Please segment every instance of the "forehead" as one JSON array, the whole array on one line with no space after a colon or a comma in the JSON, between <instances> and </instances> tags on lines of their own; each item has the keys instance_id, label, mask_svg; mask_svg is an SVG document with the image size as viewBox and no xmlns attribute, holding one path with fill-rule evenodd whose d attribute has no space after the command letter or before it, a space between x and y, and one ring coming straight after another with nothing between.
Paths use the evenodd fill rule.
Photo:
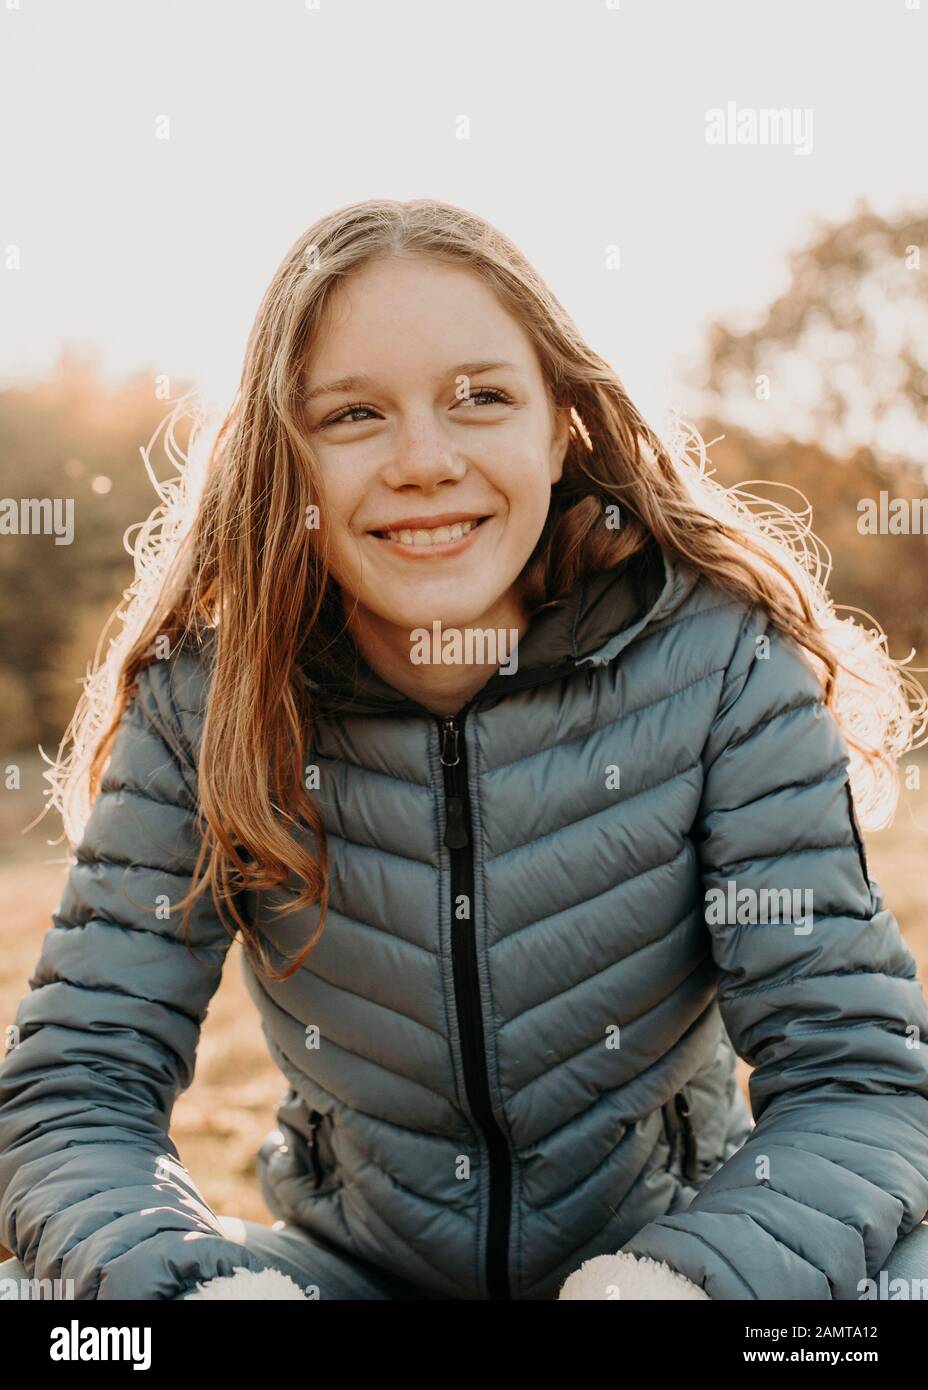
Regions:
<instances>
[{"instance_id":1,"label":"forehead","mask_svg":"<svg viewBox=\"0 0 928 1390\"><path fill-rule=\"evenodd\" d=\"M519 320L513 316L479 275L469 268L424 257L382 257L351 272L332 292L313 338L306 365L311 387L323 376L369 372L375 369L413 367L418 371L435 370L447 364L484 360L509 361L528 373L540 371L532 342Z\"/></svg>"}]
</instances>

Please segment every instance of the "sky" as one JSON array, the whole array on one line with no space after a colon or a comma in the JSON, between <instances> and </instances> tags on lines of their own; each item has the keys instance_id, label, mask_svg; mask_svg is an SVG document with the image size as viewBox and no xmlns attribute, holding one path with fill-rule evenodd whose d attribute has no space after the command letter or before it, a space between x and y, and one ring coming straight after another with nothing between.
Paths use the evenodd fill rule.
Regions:
<instances>
[{"instance_id":1,"label":"sky","mask_svg":"<svg viewBox=\"0 0 928 1390\"><path fill-rule=\"evenodd\" d=\"M885 216L924 202L928 117L928 0L454 0L0 0L0 386L29 381L52 369L62 348L96 354L107 379L140 370L197 383L206 402L220 407L234 389L248 332L271 275L298 234L330 209L369 197L435 197L481 214L518 243L656 428L687 400L683 378L715 317L746 324L787 284L788 257L822 222L846 218L861 198ZM736 113L744 121L769 108L796 113L791 131L773 130L765 144L709 143L709 112Z\"/></svg>"}]
</instances>

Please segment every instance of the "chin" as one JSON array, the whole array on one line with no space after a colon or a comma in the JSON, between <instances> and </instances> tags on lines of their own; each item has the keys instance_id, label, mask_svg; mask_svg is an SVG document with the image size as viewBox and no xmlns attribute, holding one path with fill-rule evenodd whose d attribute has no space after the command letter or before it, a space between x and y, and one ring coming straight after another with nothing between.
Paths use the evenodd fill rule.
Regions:
<instances>
[{"instance_id":1,"label":"chin","mask_svg":"<svg viewBox=\"0 0 928 1390\"><path fill-rule=\"evenodd\" d=\"M436 598L435 604L423 603L419 594L414 605L406 606L399 602L391 613L385 614L390 622L403 629L430 628L433 622L439 622L443 629L462 629L481 625L481 618L492 606L495 600L491 599L484 601L479 600L462 604L459 595L456 602Z\"/></svg>"}]
</instances>

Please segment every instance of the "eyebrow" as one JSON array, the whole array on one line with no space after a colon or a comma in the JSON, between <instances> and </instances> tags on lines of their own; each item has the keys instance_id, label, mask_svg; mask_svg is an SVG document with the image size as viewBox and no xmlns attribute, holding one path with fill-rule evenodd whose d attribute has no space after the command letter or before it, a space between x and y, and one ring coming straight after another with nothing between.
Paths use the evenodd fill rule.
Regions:
<instances>
[{"instance_id":1,"label":"eyebrow","mask_svg":"<svg viewBox=\"0 0 928 1390\"><path fill-rule=\"evenodd\" d=\"M376 386L375 378L364 374L349 376L315 387L303 395L304 402L308 403L323 395L355 391ZM460 364L446 373L449 377L458 375L473 376L489 371L506 369L521 372L522 368L516 363L492 360L483 360Z\"/></svg>"}]
</instances>

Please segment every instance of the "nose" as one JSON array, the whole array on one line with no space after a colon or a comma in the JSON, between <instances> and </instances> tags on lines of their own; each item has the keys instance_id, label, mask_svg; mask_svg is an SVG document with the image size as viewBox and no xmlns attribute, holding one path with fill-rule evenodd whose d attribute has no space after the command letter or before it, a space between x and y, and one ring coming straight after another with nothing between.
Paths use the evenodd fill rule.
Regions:
<instances>
[{"instance_id":1,"label":"nose","mask_svg":"<svg viewBox=\"0 0 928 1390\"><path fill-rule=\"evenodd\" d=\"M420 415L404 424L395 436L395 449L382 474L385 483L391 488L416 487L430 492L444 482L461 480L466 474L467 466L434 420Z\"/></svg>"}]
</instances>

